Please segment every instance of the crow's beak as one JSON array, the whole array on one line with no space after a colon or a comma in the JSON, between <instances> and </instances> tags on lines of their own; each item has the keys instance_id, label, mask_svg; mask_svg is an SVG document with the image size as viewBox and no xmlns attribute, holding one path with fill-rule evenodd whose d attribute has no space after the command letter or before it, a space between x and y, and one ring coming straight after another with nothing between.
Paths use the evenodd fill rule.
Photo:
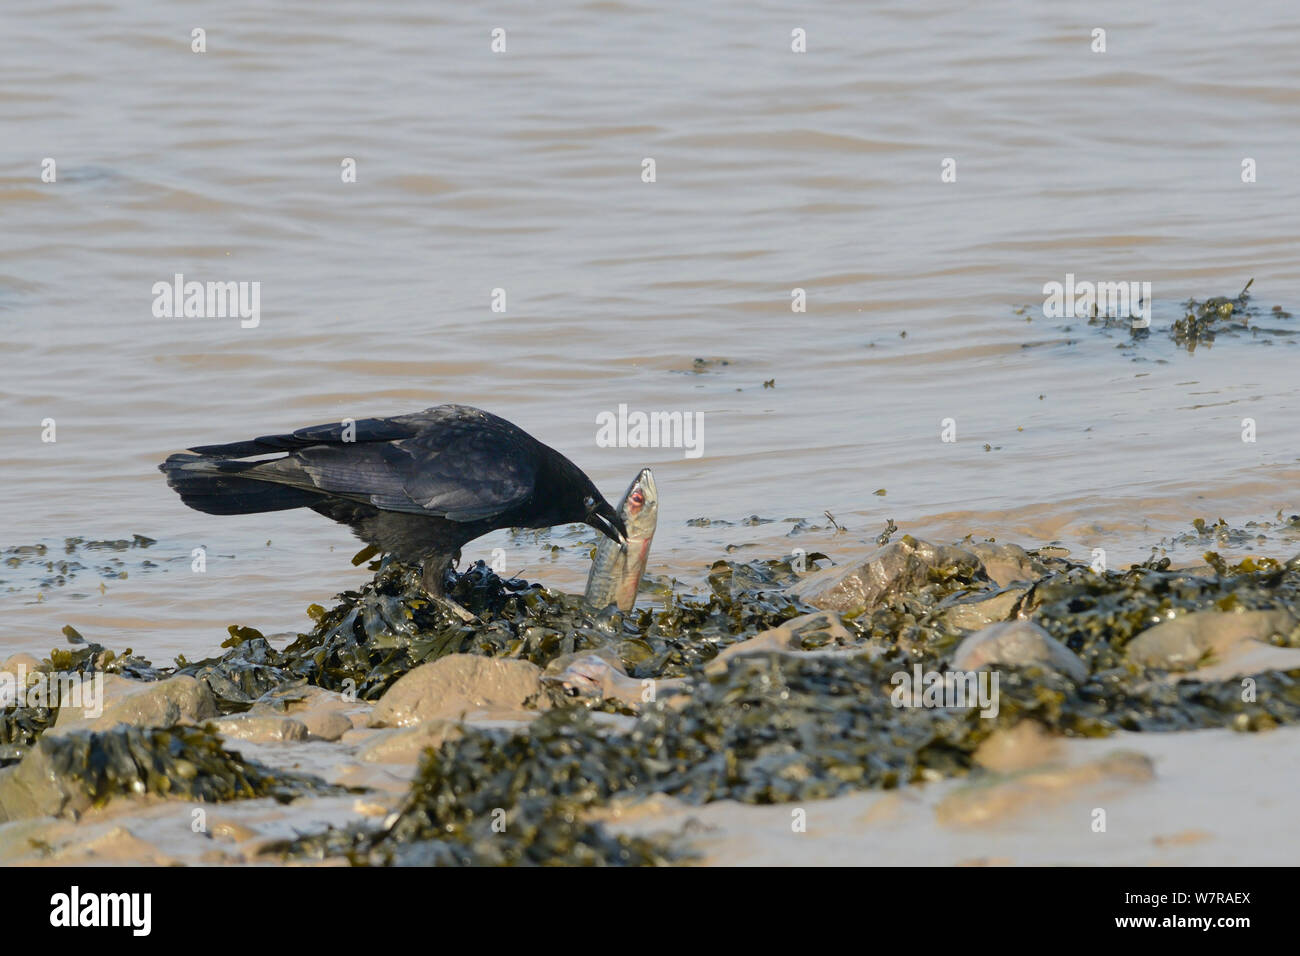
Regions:
<instances>
[{"instance_id":1,"label":"crow's beak","mask_svg":"<svg viewBox=\"0 0 1300 956\"><path fill-rule=\"evenodd\" d=\"M622 551L626 552L627 542L627 535L625 523L615 510L607 502L601 501L590 512L587 519L587 523L617 543Z\"/></svg>"}]
</instances>

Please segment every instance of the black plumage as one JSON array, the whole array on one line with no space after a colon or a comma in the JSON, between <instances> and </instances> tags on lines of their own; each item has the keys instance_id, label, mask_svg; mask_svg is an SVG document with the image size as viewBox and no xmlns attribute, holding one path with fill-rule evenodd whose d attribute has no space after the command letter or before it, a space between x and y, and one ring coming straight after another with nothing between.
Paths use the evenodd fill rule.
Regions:
<instances>
[{"instance_id":1,"label":"black plumage","mask_svg":"<svg viewBox=\"0 0 1300 956\"><path fill-rule=\"evenodd\" d=\"M186 505L209 514L246 514L306 507L349 526L359 538L405 562L423 562L425 588L440 597L444 574L466 543L493 530L511 527L537 528L576 522L587 523L621 544L627 534L623 522L587 476L567 458L501 417L468 406L441 405L408 415L327 424L241 442L192 447L189 454L173 454L159 466Z\"/></svg>"}]
</instances>

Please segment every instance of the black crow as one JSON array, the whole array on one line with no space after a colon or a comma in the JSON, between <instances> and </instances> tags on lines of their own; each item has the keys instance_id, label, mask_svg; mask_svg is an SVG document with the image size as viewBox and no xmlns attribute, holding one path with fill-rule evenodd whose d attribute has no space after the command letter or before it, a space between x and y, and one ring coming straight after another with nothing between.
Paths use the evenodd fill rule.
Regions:
<instances>
[{"instance_id":1,"label":"black crow","mask_svg":"<svg viewBox=\"0 0 1300 956\"><path fill-rule=\"evenodd\" d=\"M247 514L306 507L349 526L361 540L405 562L423 562L423 585L430 595L443 601L443 577L466 543L494 530L512 527L538 528L567 523L587 523L624 547L627 531L623 520L576 464L513 424L483 410L461 405L441 405L408 415L327 424L241 442L190 448L191 454L173 454L159 468L186 505L209 514Z\"/></svg>"}]
</instances>

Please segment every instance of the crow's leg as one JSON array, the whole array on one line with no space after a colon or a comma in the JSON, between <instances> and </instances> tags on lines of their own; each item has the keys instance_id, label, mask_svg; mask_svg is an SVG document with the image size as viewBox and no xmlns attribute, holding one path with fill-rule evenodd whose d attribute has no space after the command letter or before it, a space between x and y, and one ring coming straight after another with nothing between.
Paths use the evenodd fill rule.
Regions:
<instances>
[{"instance_id":1,"label":"crow's leg","mask_svg":"<svg viewBox=\"0 0 1300 956\"><path fill-rule=\"evenodd\" d=\"M432 555L424 560L422 574L422 586L430 599L445 609L452 615L467 623L482 623L478 617L445 595L444 583L445 575L451 564L451 558L447 556Z\"/></svg>"}]
</instances>

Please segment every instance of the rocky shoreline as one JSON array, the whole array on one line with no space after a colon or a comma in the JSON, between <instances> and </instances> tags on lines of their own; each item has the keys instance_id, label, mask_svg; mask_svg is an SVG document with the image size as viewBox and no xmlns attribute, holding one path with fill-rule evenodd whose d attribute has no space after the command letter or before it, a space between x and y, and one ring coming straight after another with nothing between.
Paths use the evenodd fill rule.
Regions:
<instances>
[{"instance_id":1,"label":"rocky shoreline","mask_svg":"<svg viewBox=\"0 0 1300 956\"><path fill-rule=\"evenodd\" d=\"M1257 731L1300 722L1300 560L1247 559L1231 567L1210 551L1203 566L1173 570L1165 559L1110 572L1013 545L969 541L943 546L905 537L835 567L815 553L804 571L788 560L715 563L702 594L670 594L655 607L595 612L573 597L471 566L451 592L479 621L452 620L418 590L418 571L387 561L375 565L375 579L328 610L313 605L314 628L281 648L247 626L232 626L223 656L164 668L90 644L54 651L45 661L17 654L0 667L55 686L67 675L102 679L102 713L21 697L0 714L0 861L96 862L443 864L661 864L701 859L682 810L720 804L807 806L916 784L968 780L972 789L935 804L934 826L978 826L1045 792L1155 780L1152 760L1121 749L1067 769L1053 765L1067 739L1214 729ZM996 676L996 713L943 700L898 705L899 674ZM663 827L613 825L627 819L676 821Z\"/></svg>"}]
</instances>

